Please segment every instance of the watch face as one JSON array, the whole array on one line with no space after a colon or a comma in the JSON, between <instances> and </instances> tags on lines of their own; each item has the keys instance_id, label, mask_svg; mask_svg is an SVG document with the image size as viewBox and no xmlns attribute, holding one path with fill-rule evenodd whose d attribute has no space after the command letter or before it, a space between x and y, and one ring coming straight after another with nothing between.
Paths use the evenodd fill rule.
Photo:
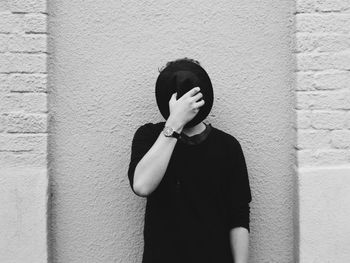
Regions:
<instances>
[{"instance_id":1,"label":"watch face","mask_svg":"<svg viewBox=\"0 0 350 263\"><path fill-rule=\"evenodd\" d=\"M171 136L173 132L172 128L170 127L165 127L164 130L164 134L167 136Z\"/></svg>"}]
</instances>

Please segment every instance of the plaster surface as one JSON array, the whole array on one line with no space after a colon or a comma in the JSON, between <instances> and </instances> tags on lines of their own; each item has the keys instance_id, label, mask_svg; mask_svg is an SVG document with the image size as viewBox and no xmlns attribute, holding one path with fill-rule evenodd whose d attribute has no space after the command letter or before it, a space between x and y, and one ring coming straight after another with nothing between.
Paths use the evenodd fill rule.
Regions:
<instances>
[{"instance_id":1,"label":"plaster surface","mask_svg":"<svg viewBox=\"0 0 350 263\"><path fill-rule=\"evenodd\" d=\"M348 262L350 257L350 252L349 248L350 244L350 227L348 223L350 207L350 167L345 166L313 167L299 169L300 201L300 247L299 252L300 258L300 262L334 262L334 258L338 262Z\"/></svg>"},{"instance_id":2,"label":"plaster surface","mask_svg":"<svg viewBox=\"0 0 350 263\"><path fill-rule=\"evenodd\" d=\"M231 133L240 141L246 157L253 198L251 209L250 262L294 262L293 241L293 211L294 172L292 167L294 160L293 109L294 105L293 84L294 59L293 54L293 1L167 1L82 1L54 0L49 2L50 59L49 64L50 117L49 166L51 191L50 242L51 262L139 262L142 254L142 231L145 200L133 194L128 184L127 173L132 137L137 127L146 122L157 122L163 120L157 108L154 95L154 85L159 69L169 60L186 56L199 60L212 79L215 95L213 109L207 119L214 126Z\"/></svg>"},{"instance_id":3,"label":"plaster surface","mask_svg":"<svg viewBox=\"0 0 350 263\"><path fill-rule=\"evenodd\" d=\"M0 172L0 198L1 202L0 217L0 262L8 263L13 262L38 262L42 263L47 262L47 222L46 218L47 214L47 203L48 195L47 190L48 183L47 172L45 168L37 167L8 167L2 166Z\"/></svg>"}]
</instances>

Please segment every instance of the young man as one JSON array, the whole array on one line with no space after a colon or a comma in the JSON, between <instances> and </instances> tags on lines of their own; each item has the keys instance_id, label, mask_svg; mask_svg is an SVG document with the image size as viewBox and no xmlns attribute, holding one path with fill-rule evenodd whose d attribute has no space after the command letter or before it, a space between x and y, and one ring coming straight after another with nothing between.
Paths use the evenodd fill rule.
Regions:
<instances>
[{"instance_id":1,"label":"young man","mask_svg":"<svg viewBox=\"0 0 350 263\"><path fill-rule=\"evenodd\" d=\"M248 263L250 209L249 204L252 200L247 169L242 147L235 137L209 124L203 122L211 110L213 102L213 91L211 82L209 77L198 61L185 58L166 63L165 69L161 70L156 83L156 98L158 107L166 122L147 123L139 127L133 137L128 176L132 190L136 195L147 198L144 226L144 247L142 263Z\"/></svg>"}]
</instances>

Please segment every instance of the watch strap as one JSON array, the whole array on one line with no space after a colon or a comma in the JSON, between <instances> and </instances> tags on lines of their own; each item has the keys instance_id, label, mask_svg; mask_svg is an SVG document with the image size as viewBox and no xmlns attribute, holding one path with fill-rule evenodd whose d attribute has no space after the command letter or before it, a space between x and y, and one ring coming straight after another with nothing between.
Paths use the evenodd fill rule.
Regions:
<instances>
[{"instance_id":1,"label":"watch strap","mask_svg":"<svg viewBox=\"0 0 350 263\"><path fill-rule=\"evenodd\" d=\"M163 130L164 135L168 137L173 137L177 139L179 139L181 136L181 134L175 131L172 127L164 125ZM165 129L169 129L169 127L172 131L173 132L169 135L167 135L164 131Z\"/></svg>"},{"instance_id":2,"label":"watch strap","mask_svg":"<svg viewBox=\"0 0 350 263\"><path fill-rule=\"evenodd\" d=\"M181 134L176 132L177 131L173 131L173 132L172 136L178 139L179 139Z\"/></svg>"}]
</instances>

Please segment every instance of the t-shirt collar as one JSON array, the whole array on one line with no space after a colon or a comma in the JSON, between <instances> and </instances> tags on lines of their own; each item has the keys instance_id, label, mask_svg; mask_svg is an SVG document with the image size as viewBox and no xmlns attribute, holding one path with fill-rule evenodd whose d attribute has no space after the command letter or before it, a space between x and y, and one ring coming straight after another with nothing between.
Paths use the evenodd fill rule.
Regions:
<instances>
[{"instance_id":1,"label":"t-shirt collar","mask_svg":"<svg viewBox=\"0 0 350 263\"><path fill-rule=\"evenodd\" d=\"M207 124L203 122L205 124L206 128L201 133L193 135L194 136L188 136L182 132L181 131L181 135L179 139L182 142L186 144L193 145L199 144L207 138L209 134L212 129L211 123Z\"/></svg>"}]
</instances>

